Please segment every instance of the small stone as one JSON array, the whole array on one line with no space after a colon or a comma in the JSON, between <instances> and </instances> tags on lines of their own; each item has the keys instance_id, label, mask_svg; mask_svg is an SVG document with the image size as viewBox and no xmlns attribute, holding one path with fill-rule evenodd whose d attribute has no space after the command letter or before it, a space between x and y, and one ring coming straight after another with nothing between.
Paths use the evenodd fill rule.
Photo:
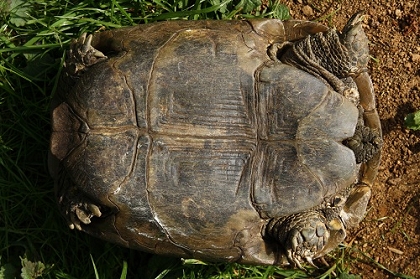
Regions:
<instances>
[{"instance_id":1,"label":"small stone","mask_svg":"<svg viewBox=\"0 0 420 279\"><path fill-rule=\"evenodd\" d=\"M302 11L304 15L310 17L308 16L313 16L314 12L313 14L313 10L309 5L305 5L302 9Z\"/></svg>"},{"instance_id":2,"label":"small stone","mask_svg":"<svg viewBox=\"0 0 420 279\"><path fill-rule=\"evenodd\" d=\"M420 54L413 53L412 55L411 53L411 58L412 62L416 62L420 61Z\"/></svg>"},{"instance_id":3,"label":"small stone","mask_svg":"<svg viewBox=\"0 0 420 279\"><path fill-rule=\"evenodd\" d=\"M404 253L404 252L398 249L391 247L388 246L388 248L387 246L388 250L394 253L399 255L403 255Z\"/></svg>"},{"instance_id":4,"label":"small stone","mask_svg":"<svg viewBox=\"0 0 420 279\"><path fill-rule=\"evenodd\" d=\"M397 185L401 182L401 178L391 178L386 181L391 185L395 185L393 186Z\"/></svg>"},{"instance_id":5,"label":"small stone","mask_svg":"<svg viewBox=\"0 0 420 279\"><path fill-rule=\"evenodd\" d=\"M402 11L400 9L396 9L395 12L395 14L397 18L401 18L402 16Z\"/></svg>"}]
</instances>

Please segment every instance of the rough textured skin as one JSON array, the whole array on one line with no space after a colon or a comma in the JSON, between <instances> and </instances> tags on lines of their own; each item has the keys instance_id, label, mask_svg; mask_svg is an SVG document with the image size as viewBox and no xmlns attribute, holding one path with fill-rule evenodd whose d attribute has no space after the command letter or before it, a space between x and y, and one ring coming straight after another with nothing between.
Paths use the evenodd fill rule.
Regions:
<instances>
[{"instance_id":1,"label":"rough textured skin","mask_svg":"<svg viewBox=\"0 0 420 279\"><path fill-rule=\"evenodd\" d=\"M356 161L354 151L341 143L353 136L360 125L371 131L380 149L380 123L376 112L372 85L365 70L367 45L353 54L344 46L343 55L333 59L340 70L321 68L331 57L320 58L314 70L299 60L290 45L315 33L329 31L319 24L299 21L251 20L247 21L181 21L157 23L98 33L91 37L83 36L72 46L59 92L53 103L50 170L55 182L60 206L70 225L96 236L133 248L155 253L212 260L233 261L255 264L281 264L283 254L294 264L322 256L344 239L346 226L357 225L363 217L381 154L376 150L361 165ZM363 151L364 147L356 140L355 145ZM351 40L339 37L352 47ZM347 66L353 71L339 72ZM356 32L363 32L358 25Z\"/></svg>"}]
</instances>

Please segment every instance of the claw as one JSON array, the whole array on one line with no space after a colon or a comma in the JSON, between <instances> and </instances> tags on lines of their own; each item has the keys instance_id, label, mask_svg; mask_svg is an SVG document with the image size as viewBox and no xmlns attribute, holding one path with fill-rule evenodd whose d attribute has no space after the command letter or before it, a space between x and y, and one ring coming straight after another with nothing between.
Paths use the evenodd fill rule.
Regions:
<instances>
[{"instance_id":1,"label":"claw","mask_svg":"<svg viewBox=\"0 0 420 279\"><path fill-rule=\"evenodd\" d=\"M93 38L91 34L90 33L87 37L87 39L85 38L83 42L82 43L82 47L81 49L82 53L86 53L91 49L89 48L94 48L91 46L92 38ZM84 34L85 36L86 37L86 34Z\"/></svg>"},{"instance_id":2,"label":"claw","mask_svg":"<svg viewBox=\"0 0 420 279\"><path fill-rule=\"evenodd\" d=\"M68 225L70 229L82 230L82 225L89 225L92 221L91 219L94 217L100 218L103 214L102 210L106 210L105 207L96 204L82 193L80 190L75 187L69 187L59 196L58 201L61 208L68 221Z\"/></svg>"},{"instance_id":3,"label":"claw","mask_svg":"<svg viewBox=\"0 0 420 279\"><path fill-rule=\"evenodd\" d=\"M74 214L70 213L69 215L70 219L70 226L69 224L70 229L75 229L75 228L80 231L82 230L81 226L79 221Z\"/></svg>"},{"instance_id":4,"label":"claw","mask_svg":"<svg viewBox=\"0 0 420 279\"><path fill-rule=\"evenodd\" d=\"M103 212L101 212L99 207L91 203L90 202L87 206L90 211L91 211L92 215L97 217L101 217L102 213Z\"/></svg>"},{"instance_id":5,"label":"claw","mask_svg":"<svg viewBox=\"0 0 420 279\"><path fill-rule=\"evenodd\" d=\"M289 255L293 258L289 258L289 261L293 262L295 265L297 267L302 270L306 271L306 267L305 269L301 264L300 261L296 255ZM290 254L292 254L291 252Z\"/></svg>"},{"instance_id":6,"label":"claw","mask_svg":"<svg viewBox=\"0 0 420 279\"><path fill-rule=\"evenodd\" d=\"M305 258L308 263L313 267L317 269L319 268L313 263L313 258L311 257L307 257Z\"/></svg>"},{"instance_id":7,"label":"claw","mask_svg":"<svg viewBox=\"0 0 420 279\"><path fill-rule=\"evenodd\" d=\"M80 35L77 40L76 40L78 44L84 44L84 43L86 39L87 33L84 33Z\"/></svg>"},{"instance_id":8,"label":"claw","mask_svg":"<svg viewBox=\"0 0 420 279\"><path fill-rule=\"evenodd\" d=\"M106 58L106 56L100 51L95 49L95 52L93 54L95 57L100 58Z\"/></svg>"},{"instance_id":9,"label":"claw","mask_svg":"<svg viewBox=\"0 0 420 279\"><path fill-rule=\"evenodd\" d=\"M88 35L84 32L80 37L72 42L68 53L68 57L65 63L66 70L71 78L79 76L85 72L87 68L107 58L107 56L99 50L95 49L92 45L93 35L91 34Z\"/></svg>"},{"instance_id":10,"label":"claw","mask_svg":"<svg viewBox=\"0 0 420 279\"><path fill-rule=\"evenodd\" d=\"M66 212L66 214L70 220L69 221L69 228L72 229L82 230L81 224L83 224L87 225L91 223L91 219L93 216L97 217L101 217L102 213L100 209L97 205L87 202L83 202L75 205L70 205L70 210Z\"/></svg>"},{"instance_id":11,"label":"claw","mask_svg":"<svg viewBox=\"0 0 420 279\"><path fill-rule=\"evenodd\" d=\"M270 236L282 246L288 260L291 264L305 271L305 269L301 264L305 259L312 267L319 268L313 263L313 259L321 257L336 247L345 237L345 229L344 225L339 217L341 207L337 208L329 208L318 210L304 212L277 219L271 219L266 226L266 234Z\"/></svg>"},{"instance_id":12,"label":"claw","mask_svg":"<svg viewBox=\"0 0 420 279\"><path fill-rule=\"evenodd\" d=\"M91 222L89 214L88 214L83 210L78 207L75 210L76 215L81 222L85 224L90 224Z\"/></svg>"}]
</instances>

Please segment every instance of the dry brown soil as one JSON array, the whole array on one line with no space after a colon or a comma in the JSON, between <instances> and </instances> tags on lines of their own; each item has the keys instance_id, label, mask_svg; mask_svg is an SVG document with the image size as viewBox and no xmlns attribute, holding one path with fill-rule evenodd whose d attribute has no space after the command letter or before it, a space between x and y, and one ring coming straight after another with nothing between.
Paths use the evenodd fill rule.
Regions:
<instances>
[{"instance_id":1,"label":"dry brown soil","mask_svg":"<svg viewBox=\"0 0 420 279\"><path fill-rule=\"evenodd\" d=\"M406 114L420 109L420 5L419 0L398 1L394 0L354 0L330 1L322 0L281 1L291 9L292 18L299 19L319 20L325 24L341 29L352 14L360 10L365 10L364 29L370 41L370 53L372 57L369 70L373 81L377 100L377 105L382 124L384 143L381 165L366 218L357 229L352 230L346 240L348 244L352 243L353 249L348 249L350 260L354 257L359 260L350 261L352 266L351 273L359 274L364 278L395 278L392 272L405 274L420 279L420 131L415 132L404 128L404 118ZM384 267L391 271L387 272Z\"/></svg>"}]
</instances>

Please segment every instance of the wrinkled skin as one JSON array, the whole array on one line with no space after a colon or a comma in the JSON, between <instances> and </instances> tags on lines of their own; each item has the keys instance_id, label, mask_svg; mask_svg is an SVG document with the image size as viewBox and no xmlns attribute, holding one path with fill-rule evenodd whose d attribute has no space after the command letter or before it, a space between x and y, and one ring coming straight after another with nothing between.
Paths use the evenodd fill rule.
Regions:
<instances>
[{"instance_id":1,"label":"wrinkled skin","mask_svg":"<svg viewBox=\"0 0 420 279\"><path fill-rule=\"evenodd\" d=\"M357 225L364 216L380 159L381 131L372 85L366 70L368 59L367 39L361 27L361 16L356 14L340 34L315 23L300 21L258 20L240 21L181 21L157 23L82 36L71 45L59 91L52 105L52 130L50 154L50 171L55 180L59 205L70 226L124 246L160 254L217 261L234 261L253 264L283 264L285 260L299 267L304 259L310 263L334 249L346 237L346 229Z\"/></svg>"}]
</instances>

